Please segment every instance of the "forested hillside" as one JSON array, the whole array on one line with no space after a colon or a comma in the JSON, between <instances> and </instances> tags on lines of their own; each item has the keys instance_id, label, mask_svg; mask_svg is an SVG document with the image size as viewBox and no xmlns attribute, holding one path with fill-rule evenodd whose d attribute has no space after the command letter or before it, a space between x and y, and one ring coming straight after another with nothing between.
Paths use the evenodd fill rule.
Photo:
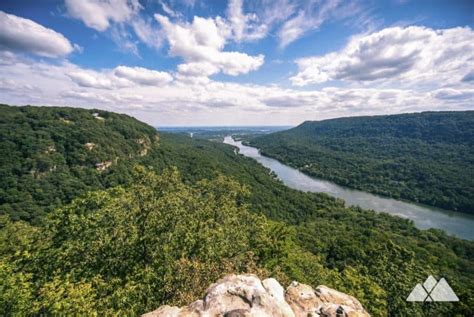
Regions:
<instances>
[{"instance_id":1,"label":"forested hillside","mask_svg":"<svg viewBox=\"0 0 474 317\"><path fill-rule=\"evenodd\" d=\"M74 108L40 107L14 107L3 105L0 108L0 167L2 178L0 196L0 214L7 214L14 220L20 219L37 224L44 215L76 197L88 191L129 184L132 178L133 165L140 164L151 167L161 171L167 167L176 166L180 169L187 180L194 181L215 176L221 173L233 176L244 182L268 177L268 172L242 158L251 172L243 172L242 162L236 158L233 151L223 151L227 146L167 133L157 133L155 129L126 115L121 115L109 112ZM252 198L256 201L261 201L262 209L267 207L270 213L278 213L285 208L286 195L276 203L264 199L268 194L260 195L260 182Z\"/></svg>"},{"instance_id":2,"label":"forested hillside","mask_svg":"<svg viewBox=\"0 0 474 317\"><path fill-rule=\"evenodd\" d=\"M0 187L0 212L9 215L13 218L36 222L46 213L86 191L114 186L126 182L133 164L145 156L150 148L159 144L156 130L128 116L96 110L48 107L11 107L0 104L0 173L2 181Z\"/></svg>"},{"instance_id":3,"label":"forested hillside","mask_svg":"<svg viewBox=\"0 0 474 317\"><path fill-rule=\"evenodd\" d=\"M359 299L373 316L423 316L472 315L474 304L474 243L450 237L437 230L420 231L408 220L344 206L343 202L323 194L305 193L290 189L274 178L268 170L253 160L234 153L234 149L228 145L190 138L185 136L160 133L158 142L153 129L126 116L100 112L103 121L92 116L95 111L60 108L4 108L11 113L26 111L36 112L37 119L30 118L23 135L36 135L31 127L53 127L42 121L47 112L53 117L64 111L83 114L85 119L76 118L76 124L68 124L63 133L80 137L72 131L92 118L91 125L98 120L107 130L108 117L130 121L135 128L131 137L115 137L131 147L128 153L125 147L107 153L132 156L121 166L121 159L104 170L98 171L93 160L87 168L99 180L115 180L84 187L70 201L57 201L58 208L38 209L38 226L20 220L2 207L0 221L0 315L21 314L107 314L138 315L165 304L182 305L203 294L207 285L227 273L253 272L261 277L274 276L287 285L292 279L312 285L324 284L352 295ZM405 299L416 284L424 281L429 274L446 278L461 300L457 303L407 303ZM135 141L146 134L151 144L145 156ZM75 183L88 184L80 174L66 173ZM65 147L65 152L56 150L68 158L68 151L83 147L87 137L75 147ZM102 134L114 149L113 131ZM29 156L44 155L43 147L37 147ZM16 125L7 120L2 115L2 124ZM58 169L42 171L48 174L58 173ZM52 188L59 185L45 182ZM31 177L32 184L39 179ZM2 141L6 138L2 129Z\"/></svg>"},{"instance_id":4,"label":"forested hillside","mask_svg":"<svg viewBox=\"0 0 474 317\"><path fill-rule=\"evenodd\" d=\"M472 171L474 170L474 110L461 112L431 112L384 116L344 118L320 121L308 121L293 129L251 139L251 144L261 149L263 154L277 159L299 169L307 174L329 180L338 184L361 190L453 210L474 214L474 179Z\"/></svg>"}]
</instances>

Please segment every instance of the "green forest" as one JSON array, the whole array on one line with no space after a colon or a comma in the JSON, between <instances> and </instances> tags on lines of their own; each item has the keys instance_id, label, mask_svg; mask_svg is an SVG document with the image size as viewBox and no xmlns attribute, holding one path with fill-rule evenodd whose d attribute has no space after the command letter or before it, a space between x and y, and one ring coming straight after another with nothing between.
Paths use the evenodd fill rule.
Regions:
<instances>
[{"instance_id":1,"label":"green forest","mask_svg":"<svg viewBox=\"0 0 474 317\"><path fill-rule=\"evenodd\" d=\"M268 170L253 160L234 153L232 146L177 134L158 133L151 127L128 116L96 110L44 107L18 107L0 106L1 171L2 175L0 210L0 315L138 315L164 304L182 305L203 294L208 285L227 273L254 273L261 277L274 276L285 285L294 280L315 286L323 284L355 296L373 316L471 316L474 312L474 243L448 236L440 230L418 230L411 221L381 213L345 206L344 202L324 194L306 193L286 187ZM404 301L413 287L431 275L446 278L461 300L456 303L411 303Z\"/></svg>"},{"instance_id":2,"label":"green forest","mask_svg":"<svg viewBox=\"0 0 474 317\"><path fill-rule=\"evenodd\" d=\"M110 187L126 182L133 164L139 160L158 139L155 129L139 122L129 116L96 110L81 110L69 108L31 107L11 107L0 104L0 173L2 181L0 186L0 210L15 220L19 219L36 223L47 213L87 191ZM97 170L109 164L111 166L103 171Z\"/></svg>"},{"instance_id":3,"label":"green forest","mask_svg":"<svg viewBox=\"0 0 474 317\"><path fill-rule=\"evenodd\" d=\"M321 121L307 121L292 129L250 139L250 144L261 149L262 154L277 159L310 175L332 181L340 185L386 196L425 204L450 210L474 214L474 111L461 111L459 112L429 112L410 114L364 117L341 118Z\"/></svg>"}]
</instances>

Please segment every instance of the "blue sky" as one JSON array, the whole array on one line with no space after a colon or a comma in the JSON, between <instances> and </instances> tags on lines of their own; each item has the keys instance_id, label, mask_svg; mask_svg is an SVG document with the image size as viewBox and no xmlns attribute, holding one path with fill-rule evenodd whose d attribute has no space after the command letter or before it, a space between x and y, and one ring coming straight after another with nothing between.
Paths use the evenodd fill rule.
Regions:
<instances>
[{"instance_id":1,"label":"blue sky","mask_svg":"<svg viewBox=\"0 0 474 317\"><path fill-rule=\"evenodd\" d=\"M154 125L216 125L297 124L307 119L315 120L343 116L441 110L474 109L474 32L474 1L384 1L330 0L326 1L260 0L201 1L197 0L123 0L5 1L1 1L0 67L4 78L0 80L1 102L13 104L64 105L103 109L127 113Z\"/></svg>"}]
</instances>

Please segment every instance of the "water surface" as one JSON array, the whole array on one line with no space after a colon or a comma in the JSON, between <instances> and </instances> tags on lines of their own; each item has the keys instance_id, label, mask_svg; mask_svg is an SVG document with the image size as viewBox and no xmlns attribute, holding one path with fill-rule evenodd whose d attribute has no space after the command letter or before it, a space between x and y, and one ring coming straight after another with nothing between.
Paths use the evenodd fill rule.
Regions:
<instances>
[{"instance_id":1,"label":"water surface","mask_svg":"<svg viewBox=\"0 0 474 317\"><path fill-rule=\"evenodd\" d=\"M394 199L387 198L361 191L349 189L328 181L312 177L305 174L296 169L283 164L276 160L268 157L262 156L257 148L243 145L242 142L233 140L230 135L224 138L224 143L239 147L239 153L245 156L253 158L266 167L275 172L285 185L292 188L304 191L317 192L322 192L345 200L348 205L357 205L365 209L369 209L384 212L413 220L416 226L421 229L436 228L444 230L449 234L457 236L464 239L474 240L474 216L455 212L448 211L433 207L411 203Z\"/></svg>"}]
</instances>

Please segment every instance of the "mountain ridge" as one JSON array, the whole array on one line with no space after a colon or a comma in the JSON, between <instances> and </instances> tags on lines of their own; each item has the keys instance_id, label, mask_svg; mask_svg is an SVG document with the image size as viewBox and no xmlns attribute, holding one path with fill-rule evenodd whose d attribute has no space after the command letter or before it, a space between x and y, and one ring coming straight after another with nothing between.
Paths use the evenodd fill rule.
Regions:
<instances>
[{"instance_id":1,"label":"mountain ridge","mask_svg":"<svg viewBox=\"0 0 474 317\"><path fill-rule=\"evenodd\" d=\"M37 222L46 213L86 191L114 186L125 182L126 172L134 162L138 163L148 152L152 146L158 146L159 138L155 129L129 116L95 109L84 109L64 107L35 107L31 106L15 107L0 104L0 125L1 173L3 180L0 192L0 209L14 218Z\"/></svg>"},{"instance_id":2,"label":"mountain ridge","mask_svg":"<svg viewBox=\"0 0 474 317\"><path fill-rule=\"evenodd\" d=\"M451 210L474 213L474 195L470 189L474 188L474 182L464 172L472 169L474 160L474 111L463 111L459 112L429 112L384 116L347 117L320 121L307 121L292 129L250 139L250 144L259 148L263 154L277 159L299 169L307 174L329 180L344 186L396 198L400 198Z\"/></svg>"}]
</instances>

